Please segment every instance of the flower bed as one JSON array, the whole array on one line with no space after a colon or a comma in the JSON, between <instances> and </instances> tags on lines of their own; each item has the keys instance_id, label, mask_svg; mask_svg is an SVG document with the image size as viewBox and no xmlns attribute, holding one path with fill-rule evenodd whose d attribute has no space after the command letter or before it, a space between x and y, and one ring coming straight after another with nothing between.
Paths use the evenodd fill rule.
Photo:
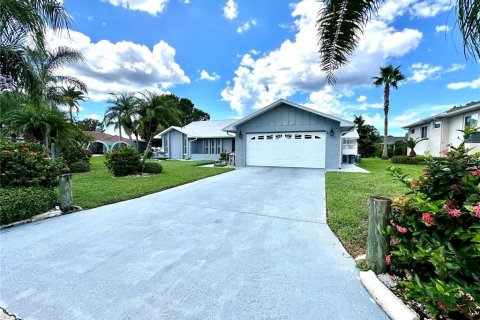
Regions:
<instances>
[{"instance_id":1,"label":"flower bed","mask_svg":"<svg viewBox=\"0 0 480 320\"><path fill-rule=\"evenodd\" d=\"M386 232L391 238L391 254L384 259L390 266L391 272L400 278L398 292L407 300L414 300L421 303L426 314L433 317L441 316L456 319L473 319L480 316L480 197L480 158L478 154L470 155L463 142L458 148L452 148L443 159L426 158L427 166L423 169L424 175L417 179L408 179L400 169L393 167L389 169L391 175L406 185L411 190L407 194L396 197L392 204L392 219ZM463 136L466 141L474 131L467 129Z\"/></svg>"}]
</instances>

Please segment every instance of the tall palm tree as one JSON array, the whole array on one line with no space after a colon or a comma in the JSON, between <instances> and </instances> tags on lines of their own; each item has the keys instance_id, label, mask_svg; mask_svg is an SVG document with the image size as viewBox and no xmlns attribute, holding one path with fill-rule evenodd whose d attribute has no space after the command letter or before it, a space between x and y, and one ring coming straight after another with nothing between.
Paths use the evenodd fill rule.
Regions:
<instances>
[{"instance_id":1,"label":"tall palm tree","mask_svg":"<svg viewBox=\"0 0 480 320\"><path fill-rule=\"evenodd\" d=\"M86 97L84 93L80 90L76 90L75 87L70 86L66 88L61 88L61 92L60 101L68 107L69 114L71 123L75 122L74 121L73 116L73 111L74 109L78 115L78 113L80 108L79 103L79 101L85 101Z\"/></svg>"},{"instance_id":2,"label":"tall palm tree","mask_svg":"<svg viewBox=\"0 0 480 320\"><path fill-rule=\"evenodd\" d=\"M137 99L133 93L125 92L119 92L115 93L111 93L112 97L106 102L110 105L106 109L103 122L104 126L108 126L113 125L115 130L119 130L120 142L122 139L122 129L127 121L128 122L127 117L131 116L136 108L137 104Z\"/></svg>"},{"instance_id":3,"label":"tall palm tree","mask_svg":"<svg viewBox=\"0 0 480 320\"><path fill-rule=\"evenodd\" d=\"M371 78L374 80L373 85L377 87L382 86L384 87L384 131L383 146L382 159L388 159L387 145L388 133L388 115L390 103L390 88L398 89L398 83L406 79L404 75L401 72L399 66L394 68L392 65L389 65L385 67L380 67L380 73L378 77Z\"/></svg>"},{"instance_id":4,"label":"tall palm tree","mask_svg":"<svg viewBox=\"0 0 480 320\"><path fill-rule=\"evenodd\" d=\"M145 150L142 162L142 168L143 168L148 154L151 148L152 141L154 136L166 128L173 125L180 125L181 121L182 112L178 109L176 105L168 95L161 95L147 91L141 95L142 97L139 108L139 112L141 124L142 134L147 140L147 146Z\"/></svg>"},{"instance_id":5,"label":"tall palm tree","mask_svg":"<svg viewBox=\"0 0 480 320\"><path fill-rule=\"evenodd\" d=\"M30 66L26 57L27 43L29 39L33 40L33 45L35 49L45 52L45 35L48 29L58 32L64 29L68 30L71 25L71 18L66 11L63 5L63 1L57 0L0 0L0 89L16 87L21 86L28 89L34 76L31 71Z\"/></svg>"},{"instance_id":6,"label":"tall palm tree","mask_svg":"<svg viewBox=\"0 0 480 320\"><path fill-rule=\"evenodd\" d=\"M60 47L51 51L46 51L27 49L27 58L34 77L30 91L30 95L36 99L48 99L57 102L61 102L60 99L62 95L62 89L64 85L71 86L86 93L87 89L87 85L77 78L66 75L61 75L56 72L59 68L67 64L80 62L84 60L83 54L76 50L66 47Z\"/></svg>"},{"instance_id":7,"label":"tall palm tree","mask_svg":"<svg viewBox=\"0 0 480 320\"><path fill-rule=\"evenodd\" d=\"M326 72L327 76L327 81L331 84L335 83L334 71L348 62L348 57L356 48L360 40L360 35L362 34L367 23L373 15L377 14L379 7L385 0L323 0L324 5L320 10L317 22L319 51L321 55L321 62L322 70ZM452 2L457 4L454 7L456 11L456 22L462 37L465 58L472 57L473 61L478 61L480 57L480 1L476 0L457 0Z\"/></svg>"}]
</instances>

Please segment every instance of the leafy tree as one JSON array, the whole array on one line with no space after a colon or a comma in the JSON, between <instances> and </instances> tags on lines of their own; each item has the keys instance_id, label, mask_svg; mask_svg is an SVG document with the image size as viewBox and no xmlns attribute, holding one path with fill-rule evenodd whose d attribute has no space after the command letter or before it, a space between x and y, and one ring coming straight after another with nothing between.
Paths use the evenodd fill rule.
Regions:
<instances>
[{"instance_id":1,"label":"leafy tree","mask_svg":"<svg viewBox=\"0 0 480 320\"><path fill-rule=\"evenodd\" d=\"M142 134L147 140L147 146L145 150L142 162L142 168L143 168L149 152L151 148L152 141L155 135L170 126L175 125L180 125L182 113L179 109L170 95L159 95L148 91L142 94L139 106L140 126Z\"/></svg>"},{"instance_id":2,"label":"leafy tree","mask_svg":"<svg viewBox=\"0 0 480 320\"><path fill-rule=\"evenodd\" d=\"M118 92L116 93L111 93L112 97L107 102L109 105L106 110L103 122L105 126L113 125L115 130L119 130L120 141L122 138L122 129L127 121L126 120L131 113L137 108L137 99L133 93L123 92Z\"/></svg>"},{"instance_id":3,"label":"leafy tree","mask_svg":"<svg viewBox=\"0 0 480 320\"><path fill-rule=\"evenodd\" d=\"M74 120L73 115L73 110L75 110L77 114L78 114L80 106L79 105L79 101L85 101L86 96L85 96L83 92L79 90L76 90L75 87L70 86L66 88L61 88L61 91L60 102L64 104L68 107L69 111L70 120L73 124Z\"/></svg>"},{"instance_id":4,"label":"leafy tree","mask_svg":"<svg viewBox=\"0 0 480 320\"><path fill-rule=\"evenodd\" d=\"M71 18L66 11L63 5L63 1L57 0L0 0L0 89L10 88L26 88L28 92L30 88L35 87L35 73L27 56L28 47L27 42L30 38L33 42L34 49L45 53L45 34L48 29L58 32L63 29L69 29L71 22Z\"/></svg>"},{"instance_id":5,"label":"leafy tree","mask_svg":"<svg viewBox=\"0 0 480 320\"><path fill-rule=\"evenodd\" d=\"M185 126L192 122L197 121L203 121L210 120L210 115L202 110L195 107L193 103L189 99L185 98L182 98L178 99L177 97L178 101L178 107L181 111L182 113L181 126Z\"/></svg>"},{"instance_id":6,"label":"leafy tree","mask_svg":"<svg viewBox=\"0 0 480 320\"><path fill-rule=\"evenodd\" d=\"M386 1L378 0L352 1L346 0L323 0L324 5L320 10L317 22L318 34L319 51L321 55L321 62L322 70L327 73L327 79L330 84L335 83L335 78L333 72L342 66L348 63L348 57L356 48L360 40L360 36L363 32L367 23L373 15L377 14L379 6ZM451 2L456 3L455 7L456 13L456 23L462 36L464 52L465 57L471 56L475 61L480 60L480 1L476 0L458 0Z\"/></svg>"},{"instance_id":7,"label":"leafy tree","mask_svg":"<svg viewBox=\"0 0 480 320\"><path fill-rule=\"evenodd\" d=\"M354 122L355 124L360 138L358 140L358 153L363 157L371 157L375 156L376 151L379 141L380 143L380 138L379 134L377 130L374 126L365 124L365 121L362 116L355 116Z\"/></svg>"},{"instance_id":8,"label":"leafy tree","mask_svg":"<svg viewBox=\"0 0 480 320\"><path fill-rule=\"evenodd\" d=\"M380 73L378 77L373 77L373 85L377 87L382 86L384 87L384 129L383 146L382 159L388 159L387 143L388 135L388 115L390 103L390 88L392 87L396 89L398 88L398 83L406 79L404 75L400 72L400 67L394 67L391 65L384 67L380 67Z\"/></svg>"},{"instance_id":9,"label":"leafy tree","mask_svg":"<svg viewBox=\"0 0 480 320\"><path fill-rule=\"evenodd\" d=\"M101 132L104 132L105 130L102 122L96 119L89 118L85 118L85 119L79 121L75 124L83 131L96 131L97 129L97 127L99 127Z\"/></svg>"}]
</instances>

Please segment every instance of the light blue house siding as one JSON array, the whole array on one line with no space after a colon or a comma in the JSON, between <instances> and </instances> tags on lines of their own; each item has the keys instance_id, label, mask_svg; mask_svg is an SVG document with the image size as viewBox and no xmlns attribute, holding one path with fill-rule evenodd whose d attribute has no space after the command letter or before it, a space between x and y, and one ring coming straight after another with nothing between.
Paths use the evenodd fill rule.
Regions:
<instances>
[{"instance_id":1,"label":"light blue house siding","mask_svg":"<svg viewBox=\"0 0 480 320\"><path fill-rule=\"evenodd\" d=\"M340 122L285 104L282 104L257 116L246 122L236 127L235 149L236 157L236 166L246 166L246 135L249 133L289 132L302 132L309 131L326 132L326 149L325 162L326 168L340 168L341 162L341 139ZM330 136L330 130L333 130L334 135ZM240 131L243 135L240 139Z\"/></svg>"},{"instance_id":2,"label":"light blue house siding","mask_svg":"<svg viewBox=\"0 0 480 320\"><path fill-rule=\"evenodd\" d=\"M168 158L180 160L180 159L203 160L219 160L221 152L229 153L233 152L234 138L192 138L186 139L186 135L176 130L171 130L162 137L164 140L164 149L166 146ZM185 148L185 143L190 144L186 150Z\"/></svg>"}]
</instances>

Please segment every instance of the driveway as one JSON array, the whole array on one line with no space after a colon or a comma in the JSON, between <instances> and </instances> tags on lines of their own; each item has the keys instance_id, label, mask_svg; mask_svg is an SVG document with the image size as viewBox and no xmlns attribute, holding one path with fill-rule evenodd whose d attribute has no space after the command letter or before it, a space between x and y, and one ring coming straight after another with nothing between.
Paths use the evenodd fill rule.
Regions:
<instances>
[{"instance_id":1,"label":"driveway","mask_svg":"<svg viewBox=\"0 0 480 320\"><path fill-rule=\"evenodd\" d=\"M324 170L248 167L144 197L1 231L0 305L23 319L335 319L388 319L362 286L354 263L325 223Z\"/></svg>"}]
</instances>

